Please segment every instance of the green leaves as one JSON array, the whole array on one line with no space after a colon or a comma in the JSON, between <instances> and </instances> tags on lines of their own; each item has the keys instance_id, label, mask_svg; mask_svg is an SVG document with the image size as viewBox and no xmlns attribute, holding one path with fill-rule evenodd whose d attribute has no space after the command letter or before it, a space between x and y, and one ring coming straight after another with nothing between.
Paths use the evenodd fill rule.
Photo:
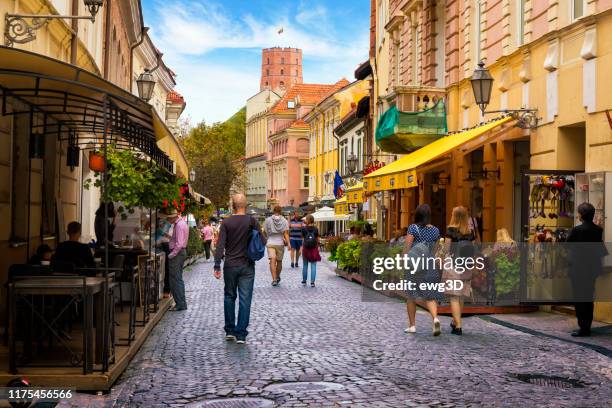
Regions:
<instances>
[{"instance_id":1,"label":"green leaves","mask_svg":"<svg viewBox=\"0 0 612 408\"><path fill-rule=\"evenodd\" d=\"M234 185L240 189L245 186L236 185L244 171L237 161L245 155L246 123L244 107L227 121L208 125L203 122L191 129L188 136L181 141L185 154L196 172L197 178L194 186L197 191L207 196L216 208L226 207L232 185Z\"/></svg>"},{"instance_id":2,"label":"green leaves","mask_svg":"<svg viewBox=\"0 0 612 408\"><path fill-rule=\"evenodd\" d=\"M133 214L136 207L153 208L159 208L163 206L164 200L171 202L179 199L179 185L185 182L180 180L174 180L174 176L169 174L155 163L146 159L136 152L131 150L122 150L112 146L107 149L108 173L102 199L108 202L119 202L123 204L116 209L123 219L127 218L127 214ZM94 173L94 180L88 178L84 183L84 188L89 189L92 185L97 188L101 188L103 183L103 173Z\"/></svg>"},{"instance_id":3,"label":"green leaves","mask_svg":"<svg viewBox=\"0 0 612 408\"><path fill-rule=\"evenodd\" d=\"M337 247L336 256L338 264L341 268L346 268L357 269L360 267L361 259L361 241L355 240L350 240L341 244Z\"/></svg>"}]
</instances>

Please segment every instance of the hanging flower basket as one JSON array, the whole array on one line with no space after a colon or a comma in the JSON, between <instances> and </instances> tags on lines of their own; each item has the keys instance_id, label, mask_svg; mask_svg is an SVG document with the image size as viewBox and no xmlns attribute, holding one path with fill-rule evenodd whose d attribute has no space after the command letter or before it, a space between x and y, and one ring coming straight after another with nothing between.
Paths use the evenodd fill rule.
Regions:
<instances>
[{"instance_id":1,"label":"hanging flower basket","mask_svg":"<svg viewBox=\"0 0 612 408\"><path fill-rule=\"evenodd\" d=\"M104 156L99 152L94 151L90 151L89 154L89 167L92 171L99 172L104 172L106 167L106 162Z\"/></svg>"}]
</instances>

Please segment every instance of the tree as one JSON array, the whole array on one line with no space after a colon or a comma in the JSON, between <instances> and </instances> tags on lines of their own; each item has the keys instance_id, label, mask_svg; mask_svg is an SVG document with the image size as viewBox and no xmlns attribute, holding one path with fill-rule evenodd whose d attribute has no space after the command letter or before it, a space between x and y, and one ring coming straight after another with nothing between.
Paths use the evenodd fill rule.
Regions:
<instances>
[{"instance_id":1,"label":"tree","mask_svg":"<svg viewBox=\"0 0 612 408\"><path fill-rule=\"evenodd\" d=\"M196 172L195 189L208 197L217 209L225 207L229 197L231 188L235 181L239 182L240 170L233 163L244 155L246 133L245 126L245 108L243 108L225 122L218 122L208 126L204 121L192 128L187 136L181 139L182 146L188 159Z\"/></svg>"}]
</instances>

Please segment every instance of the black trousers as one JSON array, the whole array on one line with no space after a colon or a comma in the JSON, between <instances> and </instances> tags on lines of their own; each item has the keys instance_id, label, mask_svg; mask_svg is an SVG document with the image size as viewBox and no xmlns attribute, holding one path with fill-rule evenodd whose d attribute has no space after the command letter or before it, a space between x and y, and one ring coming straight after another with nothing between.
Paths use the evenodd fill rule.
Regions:
<instances>
[{"instance_id":1,"label":"black trousers","mask_svg":"<svg viewBox=\"0 0 612 408\"><path fill-rule=\"evenodd\" d=\"M169 243L163 243L162 242L161 247L163 251L166 255L165 264L164 285L163 289L164 293L170 293L170 283L169 278L170 280L169 265L169 260L168 256L170 252Z\"/></svg>"},{"instance_id":2,"label":"black trousers","mask_svg":"<svg viewBox=\"0 0 612 408\"><path fill-rule=\"evenodd\" d=\"M590 332L593 318L594 304L593 302L580 302L575 304L575 309L577 320L581 332Z\"/></svg>"},{"instance_id":3,"label":"black trousers","mask_svg":"<svg viewBox=\"0 0 612 408\"><path fill-rule=\"evenodd\" d=\"M211 251L211 246L212 240L208 240L204 241L204 248L206 256L206 260L208 260L210 259Z\"/></svg>"}]
</instances>

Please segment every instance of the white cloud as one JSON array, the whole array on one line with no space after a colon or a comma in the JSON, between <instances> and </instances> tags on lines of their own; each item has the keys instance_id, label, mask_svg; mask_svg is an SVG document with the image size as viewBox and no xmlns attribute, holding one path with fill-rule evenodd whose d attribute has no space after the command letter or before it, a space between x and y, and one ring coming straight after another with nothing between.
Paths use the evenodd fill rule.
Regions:
<instances>
[{"instance_id":1,"label":"white cloud","mask_svg":"<svg viewBox=\"0 0 612 408\"><path fill-rule=\"evenodd\" d=\"M195 123L205 120L209 123L225 120L245 105L247 99L259 90L259 72L207 63L187 57L186 59L180 58L173 60L172 65L177 73L177 89L185 98L187 105L184 115L190 115Z\"/></svg>"},{"instance_id":2,"label":"white cloud","mask_svg":"<svg viewBox=\"0 0 612 408\"><path fill-rule=\"evenodd\" d=\"M288 46L302 48L304 57L304 81L316 83L332 83L344 76L350 80L356 65L367 57L369 37L367 26L348 33L344 32L345 40L337 38L326 7L312 5L309 0L302 2L292 16L286 8L280 7L257 18L249 14L234 17L211 1L204 3L170 0L156 5L155 12L158 23L151 31L157 45L164 54L164 62L177 73L177 90L183 94L187 103L185 115L191 115L195 123L205 119L208 123L226 119L246 103L246 99L259 91L260 67L257 58L245 57L244 53L260 52L261 47ZM217 59L221 54L224 62L232 56L241 56L240 63L222 63ZM283 32L280 36L276 31L283 26Z\"/></svg>"},{"instance_id":3,"label":"white cloud","mask_svg":"<svg viewBox=\"0 0 612 408\"><path fill-rule=\"evenodd\" d=\"M313 58L362 58L368 47L363 41L350 40L344 44L324 29L328 14L324 7L302 8L293 20L286 16L281 15L263 20L258 20L251 15L247 15L230 18L219 8L209 3L195 5L175 2L159 6L160 27L154 31L159 32L160 48L183 54L201 55L216 49L256 49L279 45L298 47L302 49L305 56ZM283 34L278 34L278 28L283 26Z\"/></svg>"}]
</instances>

